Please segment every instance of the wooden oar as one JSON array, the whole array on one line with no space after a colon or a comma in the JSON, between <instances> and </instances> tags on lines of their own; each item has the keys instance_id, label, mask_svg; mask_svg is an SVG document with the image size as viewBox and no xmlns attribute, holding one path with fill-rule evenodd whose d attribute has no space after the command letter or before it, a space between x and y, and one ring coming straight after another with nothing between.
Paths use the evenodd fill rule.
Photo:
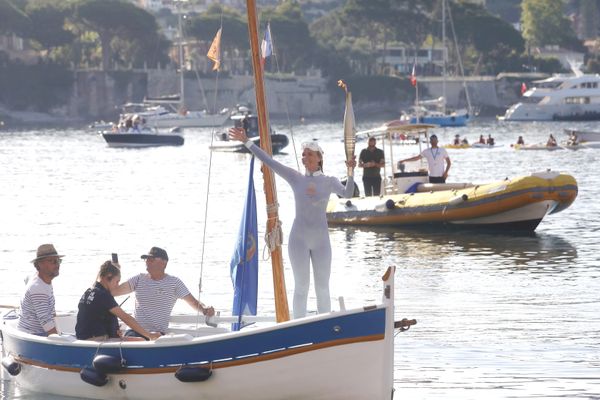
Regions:
<instances>
[{"instance_id":1,"label":"wooden oar","mask_svg":"<svg viewBox=\"0 0 600 400\"><path fill-rule=\"evenodd\" d=\"M346 96L345 112L343 124L345 149L346 155L346 161L350 161L354 159L356 138L355 118L352 103L352 97L347 85L343 80L339 80L337 85L344 89ZM353 176L354 168L348 166L347 173L348 177Z\"/></svg>"},{"instance_id":2,"label":"wooden oar","mask_svg":"<svg viewBox=\"0 0 600 400\"><path fill-rule=\"evenodd\" d=\"M0 309L15 309L19 308L19 306L13 305L4 305L0 304Z\"/></svg>"}]
</instances>

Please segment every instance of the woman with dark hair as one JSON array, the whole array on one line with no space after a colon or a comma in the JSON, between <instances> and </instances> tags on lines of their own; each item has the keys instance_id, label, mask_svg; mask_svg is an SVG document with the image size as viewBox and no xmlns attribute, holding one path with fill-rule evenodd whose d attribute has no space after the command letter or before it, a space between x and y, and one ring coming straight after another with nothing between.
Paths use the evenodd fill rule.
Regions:
<instances>
[{"instance_id":1,"label":"woman with dark hair","mask_svg":"<svg viewBox=\"0 0 600 400\"><path fill-rule=\"evenodd\" d=\"M77 321L75 329L77 339L86 340L95 340L99 341L113 338L117 338L125 340L139 340L139 338L129 338L122 337L119 328L117 317L142 336L147 340L154 340L161 334L148 332L130 315L121 309L111 294L111 290L118 287L121 275L120 269L110 261L106 261L100 268L96 281L92 287L87 289L81 298L78 307Z\"/></svg>"},{"instance_id":2,"label":"woman with dark hair","mask_svg":"<svg viewBox=\"0 0 600 400\"><path fill-rule=\"evenodd\" d=\"M331 310L329 283L332 256L326 214L326 208L331 192L350 199L354 191L354 181L352 177L348 177L345 187L337 178L323 175L323 149L315 142L309 142L302 145L302 162L307 172L303 174L278 162L249 140L243 128L231 128L229 134L231 139L244 142L246 147L258 158L276 173L289 183L294 193L296 214L290 233L288 251L295 282L293 305L294 319L306 316L307 300L310 281L310 266L312 262L318 313L325 313ZM356 164L354 159L346 162L347 166L354 168Z\"/></svg>"}]
</instances>

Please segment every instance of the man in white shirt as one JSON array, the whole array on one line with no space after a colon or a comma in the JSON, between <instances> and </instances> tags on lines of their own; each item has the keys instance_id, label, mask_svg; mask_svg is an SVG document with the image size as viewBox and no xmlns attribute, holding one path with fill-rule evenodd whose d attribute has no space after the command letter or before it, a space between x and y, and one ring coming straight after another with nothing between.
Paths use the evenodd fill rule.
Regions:
<instances>
[{"instance_id":1,"label":"man in white shirt","mask_svg":"<svg viewBox=\"0 0 600 400\"><path fill-rule=\"evenodd\" d=\"M438 147L438 139L435 134L430 136L430 142L431 146L423 151L418 155L407 159L401 160L397 163L401 164L407 162L416 161L426 157L428 163L429 173L429 183L445 183L451 164L450 159L445 149Z\"/></svg>"},{"instance_id":2,"label":"man in white shirt","mask_svg":"<svg viewBox=\"0 0 600 400\"><path fill-rule=\"evenodd\" d=\"M55 248L52 244L44 244L38 247L37 256L32 262L37 270L37 275L30 279L27 283L25 292L21 299L20 308L20 316L18 324L18 328L23 331L40 336L45 336L58 333L55 321L55 301L51 281L59 275L59 270L63 255L59 255Z\"/></svg>"},{"instance_id":3,"label":"man in white shirt","mask_svg":"<svg viewBox=\"0 0 600 400\"><path fill-rule=\"evenodd\" d=\"M213 316L215 312L214 307L205 305L194 297L180 279L165 272L169 258L167 253L164 249L157 247L152 247L148 253L140 257L145 260L147 273L142 273L134 276L111 291L112 296L117 296L135 292L136 297L134 317L143 328L151 332L167 333L170 315L177 300L181 298L187 302L191 307L209 317ZM139 336L134 330L129 330L124 335L129 336Z\"/></svg>"}]
</instances>

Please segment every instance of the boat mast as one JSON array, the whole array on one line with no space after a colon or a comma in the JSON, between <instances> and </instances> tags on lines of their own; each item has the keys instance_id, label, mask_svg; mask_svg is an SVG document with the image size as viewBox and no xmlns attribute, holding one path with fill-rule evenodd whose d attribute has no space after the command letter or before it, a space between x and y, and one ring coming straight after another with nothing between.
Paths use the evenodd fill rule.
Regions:
<instances>
[{"instance_id":1,"label":"boat mast","mask_svg":"<svg viewBox=\"0 0 600 400\"><path fill-rule=\"evenodd\" d=\"M270 136L262 67L260 63L260 50L258 40L258 27L255 0L247 0L248 26L254 77L258 123L261 149L272 155L271 137ZM289 321L289 311L283 271L281 244L277 242L271 251L276 315L277 322ZM263 165L262 169L264 182L264 189L266 197L267 217L267 232L274 232L279 229L278 206L274 176L272 170Z\"/></svg>"},{"instance_id":2,"label":"boat mast","mask_svg":"<svg viewBox=\"0 0 600 400\"><path fill-rule=\"evenodd\" d=\"M179 35L178 41L179 47L178 45L179 65L180 69L179 73L180 81L180 89L179 110L177 111L182 111L185 105L184 86L184 58L183 51L184 53L183 44L183 39L182 16L182 11L180 7L178 10L178 37Z\"/></svg>"},{"instance_id":3,"label":"boat mast","mask_svg":"<svg viewBox=\"0 0 600 400\"><path fill-rule=\"evenodd\" d=\"M447 63L448 57L446 43L446 28L445 24L446 20L446 0L442 0L442 40L443 62L443 71L442 94L443 99L442 106L442 111L444 116L446 113L446 87Z\"/></svg>"}]
</instances>

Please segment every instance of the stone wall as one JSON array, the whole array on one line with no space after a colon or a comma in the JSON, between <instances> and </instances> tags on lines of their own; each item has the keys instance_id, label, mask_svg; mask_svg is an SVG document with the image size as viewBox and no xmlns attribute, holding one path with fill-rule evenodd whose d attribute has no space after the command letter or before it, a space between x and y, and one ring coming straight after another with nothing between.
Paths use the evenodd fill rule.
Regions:
<instances>
[{"instance_id":1,"label":"stone wall","mask_svg":"<svg viewBox=\"0 0 600 400\"><path fill-rule=\"evenodd\" d=\"M149 70L147 71L113 71L105 73L98 71L84 71L76 72L72 99L69 108L69 114L74 117L117 119L119 106L128 102L141 102L146 95L153 97L179 93L179 78L174 70ZM343 111L343 104L334 104L327 89L327 81L320 77L304 77L288 76L281 78L267 75L265 79L265 87L270 115L274 117L284 117L337 118ZM189 110L209 109L210 111L233 107L239 103L255 104L253 77L246 75L239 75L231 77L215 79L185 79L185 89L186 105ZM462 79L449 79L446 83L446 94L448 107L455 108L466 107L465 84L468 87L472 105L477 108L501 111L519 99L520 80L484 76L468 78L464 84ZM422 93L427 93L427 98L436 98L442 96L442 79L438 77L419 77L419 87ZM407 104L381 104L382 111L396 110L399 114L401 109L410 106ZM358 112L373 113L373 104L355 104L355 110Z\"/></svg>"}]
</instances>

